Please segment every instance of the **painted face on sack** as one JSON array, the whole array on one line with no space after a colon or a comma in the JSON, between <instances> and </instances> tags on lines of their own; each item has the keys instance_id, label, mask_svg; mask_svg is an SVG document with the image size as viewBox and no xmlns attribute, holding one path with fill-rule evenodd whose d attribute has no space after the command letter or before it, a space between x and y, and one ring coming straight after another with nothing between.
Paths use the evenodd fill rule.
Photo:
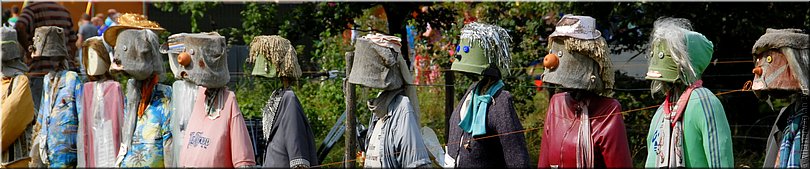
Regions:
<instances>
[{"instance_id":1,"label":"painted face on sack","mask_svg":"<svg viewBox=\"0 0 810 169\"><path fill-rule=\"evenodd\" d=\"M771 91L772 93L776 91L793 91L790 93L801 90L799 82L792 72L785 55L779 49L771 49L755 55L755 66L752 72L754 74L754 78L752 86L752 90L757 91Z\"/></svg>"}]
</instances>

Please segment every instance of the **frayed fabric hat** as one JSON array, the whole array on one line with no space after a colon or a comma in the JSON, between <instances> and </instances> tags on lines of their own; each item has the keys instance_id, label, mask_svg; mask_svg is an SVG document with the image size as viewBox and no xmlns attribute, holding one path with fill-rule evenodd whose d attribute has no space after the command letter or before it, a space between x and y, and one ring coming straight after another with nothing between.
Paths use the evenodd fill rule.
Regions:
<instances>
[{"instance_id":1,"label":"frayed fabric hat","mask_svg":"<svg viewBox=\"0 0 810 169\"><path fill-rule=\"evenodd\" d=\"M0 63L0 76L5 77L10 77L23 74L23 73L28 71L28 67L22 62L22 46L18 42L16 30L9 28L3 27L1 31L2 31L2 54L0 57L1 62Z\"/></svg>"},{"instance_id":2,"label":"frayed fabric hat","mask_svg":"<svg viewBox=\"0 0 810 169\"><path fill-rule=\"evenodd\" d=\"M161 74L164 72L163 59L162 61L163 55L159 52L160 46L157 35L150 30L144 29L127 29L121 31L118 36L119 41L116 42L112 59L111 71L123 71L130 75L137 80L144 80L154 74Z\"/></svg>"},{"instance_id":3,"label":"frayed fabric hat","mask_svg":"<svg viewBox=\"0 0 810 169\"><path fill-rule=\"evenodd\" d=\"M556 25L555 30L549 37L553 38L556 37L563 36L572 37L577 39L581 39L592 40L601 37L601 32L595 29L595 19L589 16L584 16L564 15L561 19Z\"/></svg>"},{"instance_id":4,"label":"frayed fabric hat","mask_svg":"<svg viewBox=\"0 0 810 169\"><path fill-rule=\"evenodd\" d=\"M399 89L403 84L403 77L402 79L397 57L403 57L396 50L389 47L378 45L366 38L361 37L357 39L355 44L354 59L352 65L352 69L348 76L348 82L350 83L362 85L367 87L388 90Z\"/></svg>"},{"instance_id":5,"label":"frayed fabric hat","mask_svg":"<svg viewBox=\"0 0 810 169\"><path fill-rule=\"evenodd\" d=\"M809 81L807 77L810 73L810 48L808 44L810 40L810 36L799 29L775 29L767 28L766 33L757 40L752 49L752 54L754 55L755 67L752 71L755 75L751 89L757 92L762 91L774 90L793 91L800 91L804 94L810 93L808 90Z\"/></svg>"},{"instance_id":6,"label":"frayed fabric hat","mask_svg":"<svg viewBox=\"0 0 810 169\"><path fill-rule=\"evenodd\" d=\"M216 88L223 87L229 82L230 78L227 62L227 46L225 37L215 32L207 33L183 33L171 35L166 44L161 46L161 52L169 54L170 67L176 79L185 79L195 84L209 88Z\"/></svg>"},{"instance_id":7,"label":"frayed fabric hat","mask_svg":"<svg viewBox=\"0 0 810 169\"><path fill-rule=\"evenodd\" d=\"M254 63L254 67L252 73L254 75L268 77L281 77L298 78L301 76L302 72L298 63L296 51L289 40L277 35L273 35L271 36L258 36L254 37L250 45L250 52L248 62Z\"/></svg>"},{"instance_id":8,"label":"frayed fabric hat","mask_svg":"<svg viewBox=\"0 0 810 169\"><path fill-rule=\"evenodd\" d=\"M42 57L63 58L67 58L68 54L68 49L66 45L67 41L65 34L65 30L59 27L53 26L43 26L35 29L33 40L33 45L28 49L31 53L31 57Z\"/></svg>"},{"instance_id":9,"label":"frayed fabric hat","mask_svg":"<svg viewBox=\"0 0 810 169\"><path fill-rule=\"evenodd\" d=\"M97 76L106 74L109 70L110 66L110 58L109 53L107 49L104 45L103 39L97 36L96 37L92 37L85 40L82 46L82 64L84 65L87 75L92 76Z\"/></svg>"}]
</instances>

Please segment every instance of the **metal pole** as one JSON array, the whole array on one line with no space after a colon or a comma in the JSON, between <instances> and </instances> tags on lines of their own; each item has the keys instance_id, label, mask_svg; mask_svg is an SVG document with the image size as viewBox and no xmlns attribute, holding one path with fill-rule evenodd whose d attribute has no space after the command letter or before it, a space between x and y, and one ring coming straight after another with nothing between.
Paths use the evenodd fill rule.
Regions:
<instances>
[{"instance_id":1,"label":"metal pole","mask_svg":"<svg viewBox=\"0 0 810 169\"><path fill-rule=\"evenodd\" d=\"M345 56L346 64L346 73L347 77L344 83L345 88L344 89L346 104L346 111L347 111L345 123L346 127L344 135L345 137L345 146L344 161L346 161L344 164L344 168L355 168L355 163L352 159L356 159L356 152L355 148L356 144L356 131L355 121L356 123L355 112L356 109L355 104L355 85L348 83L348 75L351 71L353 60L353 52L346 52Z\"/></svg>"}]
</instances>

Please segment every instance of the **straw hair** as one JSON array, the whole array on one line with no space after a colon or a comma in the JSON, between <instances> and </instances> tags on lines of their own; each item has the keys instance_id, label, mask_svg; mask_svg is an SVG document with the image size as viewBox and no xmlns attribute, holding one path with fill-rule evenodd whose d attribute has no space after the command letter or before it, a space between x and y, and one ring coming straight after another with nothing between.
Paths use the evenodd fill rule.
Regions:
<instances>
[{"instance_id":1,"label":"straw hair","mask_svg":"<svg viewBox=\"0 0 810 169\"><path fill-rule=\"evenodd\" d=\"M270 36L255 36L251 43L248 60L249 64L255 62L256 57L264 57L272 64L276 66L279 77L286 77L299 78L302 73L297 58L295 48L292 46L290 41L282 37L275 35Z\"/></svg>"}]
</instances>

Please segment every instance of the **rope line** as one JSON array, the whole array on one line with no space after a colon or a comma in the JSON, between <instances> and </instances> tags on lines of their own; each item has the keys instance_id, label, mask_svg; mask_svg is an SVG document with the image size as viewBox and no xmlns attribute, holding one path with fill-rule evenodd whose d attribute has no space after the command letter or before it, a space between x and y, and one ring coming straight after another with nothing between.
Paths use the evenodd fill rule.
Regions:
<instances>
[{"instance_id":1,"label":"rope line","mask_svg":"<svg viewBox=\"0 0 810 169\"><path fill-rule=\"evenodd\" d=\"M488 136L470 139L469 141L474 141L507 135L521 133L525 133L538 130L542 128L532 128L503 133L500 133ZM719 96L732 93L746 91L750 91L750 87L751 81L749 81L744 84L742 89L733 90L722 92L715 94L715 96ZM646 107L633 109L620 112L619 114L624 114L655 108L659 107L661 105L655 105L651 106ZM334 165L357 161L356 158L348 160L329 163L316 166L313 166L313 168L317 168ZM440 145L445 148L447 145L463 143L460 141L455 142L450 142ZM610 114L599 116L591 117L588 119L593 119L612 115L616 113L611 113ZM744 136L740 136L740 138L749 138ZM399 152L395 152L394 155L401 153Z\"/></svg>"}]
</instances>

